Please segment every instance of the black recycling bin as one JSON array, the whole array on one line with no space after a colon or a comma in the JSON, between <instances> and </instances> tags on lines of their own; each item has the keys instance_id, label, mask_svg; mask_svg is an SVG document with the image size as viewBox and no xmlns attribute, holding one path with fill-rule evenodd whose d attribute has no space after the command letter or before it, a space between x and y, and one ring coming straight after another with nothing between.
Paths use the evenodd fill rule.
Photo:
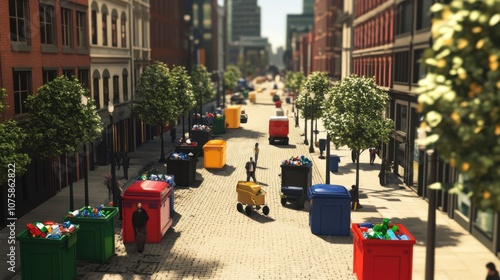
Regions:
<instances>
[{"instance_id":1,"label":"black recycling bin","mask_svg":"<svg viewBox=\"0 0 500 280\"><path fill-rule=\"evenodd\" d=\"M169 155L167 162L167 174L174 176L176 186L189 186L195 181L196 173L196 165L198 160L197 157L188 157L188 159L171 159Z\"/></svg>"},{"instance_id":2,"label":"black recycling bin","mask_svg":"<svg viewBox=\"0 0 500 280\"><path fill-rule=\"evenodd\" d=\"M200 155L199 151L198 146L186 145L177 145L175 149L175 152L179 153L181 152L187 155L190 153L191 153L195 156L199 156Z\"/></svg>"},{"instance_id":3,"label":"black recycling bin","mask_svg":"<svg viewBox=\"0 0 500 280\"><path fill-rule=\"evenodd\" d=\"M281 164L281 177L282 181L281 183L281 187L286 186L291 186L304 187L309 188L312 184L312 166L301 166L285 165Z\"/></svg>"},{"instance_id":4,"label":"black recycling bin","mask_svg":"<svg viewBox=\"0 0 500 280\"><path fill-rule=\"evenodd\" d=\"M203 147L212 137L212 130L192 130L191 133L191 140L197 142L197 146L198 154L203 155Z\"/></svg>"}]
</instances>

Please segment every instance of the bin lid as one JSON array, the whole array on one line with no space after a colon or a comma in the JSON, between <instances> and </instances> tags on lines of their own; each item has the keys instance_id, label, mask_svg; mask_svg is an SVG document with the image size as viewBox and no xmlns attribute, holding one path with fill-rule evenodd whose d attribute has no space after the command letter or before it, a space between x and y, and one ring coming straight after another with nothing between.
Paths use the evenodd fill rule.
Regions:
<instances>
[{"instance_id":1,"label":"bin lid","mask_svg":"<svg viewBox=\"0 0 500 280\"><path fill-rule=\"evenodd\" d=\"M128 196L133 196L135 197L139 196L148 197L155 197L162 198L172 190L168 183L163 181L158 181L144 180L142 181L136 181L126 190L124 194L124 198Z\"/></svg>"},{"instance_id":2,"label":"bin lid","mask_svg":"<svg viewBox=\"0 0 500 280\"><path fill-rule=\"evenodd\" d=\"M215 140L210 140L207 142L206 143L203 147L219 147L224 146L226 142L223 140L217 139Z\"/></svg>"},{"instance_id":3,"label":"bin lid","mask_svg":"<svg viewBox=\"0 0 500 280\"><path fill-rule=\"evenodd\" d=\"M288 123L288 117L286 116L270 116L270 120L275 121L287 121Z\"/></svg>"},{"instance_id":4,"label":"bin lid","mask_svg":"<svg viewBox=\"0 0 500 280\"><path fill-rule=\"evenodd\" d=\"M311 187L308 191L308 198L310 199L316 197L328 197L333 198L331 197L340 198L346 198L350 199L350 195L347 189L344 186L338 185L322 184L312 185Z\"/></svg>"}]
</instances>

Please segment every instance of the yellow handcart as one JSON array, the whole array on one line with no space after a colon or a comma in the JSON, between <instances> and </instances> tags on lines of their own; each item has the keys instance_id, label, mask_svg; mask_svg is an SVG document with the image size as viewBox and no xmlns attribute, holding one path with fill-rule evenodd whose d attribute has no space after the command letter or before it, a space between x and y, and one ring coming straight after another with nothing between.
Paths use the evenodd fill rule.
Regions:
<instances>
[{"instance_id":1,"label":"yellow handcart","mask_svg":"<svg viewBox=\"0 0 500 280\"><path fill-rule=\"evenodd\" d=\"M269 207L265 203L265 197L266 193L259 184L253 182L243 181L239 181L237 185L237 191L238 197L237 210L242 213L245 209L245 213L249 216L253 214L255 210L259 210L262 206L262 211L264 215L269 215Z\"/></svg>"}]
</instances>

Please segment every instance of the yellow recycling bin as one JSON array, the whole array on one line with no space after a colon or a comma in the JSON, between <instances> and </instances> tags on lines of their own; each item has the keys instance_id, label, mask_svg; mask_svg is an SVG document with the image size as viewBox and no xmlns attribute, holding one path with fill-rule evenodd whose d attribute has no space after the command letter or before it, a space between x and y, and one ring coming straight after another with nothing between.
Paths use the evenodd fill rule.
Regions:
<instances>
[{"instance_id":1,"label":"yellow recycling bin","mask_svg":"<svg viewBox=\"0 0 500 280\"><path fill-rule=\"evenodd\" d=\"M211 169L209 168L218 169L222 169L226 162L226 142L223 140L210 140L203 146L204 154L204 168Z\"/></svg>"},{"instance_id":2,"label":"yellow recycling bin","mask_svg":"<svg viewBox=\"0 0 500 280\"><path fill-rule=\"evenodd\" d=\"M226 121L227 128L239 128L240 126L241 110L241 106L237 105L233 105L227 107L224 112Z\"/></svg>"},{"instance_id":3,"label":"yellow recycling bin","mask_svg":"<svg viewBox=\"0 0 500 280\"><path fill-rule=\"evenodd\" d=\"M269 208L265 202L265 197L266 193L259 184L252 182L242 181L238 181L237 188L237 197L238 201L237 206L237 211L241 212L245 211L248 216L252 215L254 211L262 208L264 215L269 215Z\"/></svg>"},{"instance_id":4,"label":"yellow recycling bin","mask_svg":"<svg viewBox=\"0 0 500 280\"><path fill-rule=\"evenodd\" d=\"M253 91L249 93L249 100L251 103L255 103L256 101L256 93Z\"/></svg>"}]
</instances>

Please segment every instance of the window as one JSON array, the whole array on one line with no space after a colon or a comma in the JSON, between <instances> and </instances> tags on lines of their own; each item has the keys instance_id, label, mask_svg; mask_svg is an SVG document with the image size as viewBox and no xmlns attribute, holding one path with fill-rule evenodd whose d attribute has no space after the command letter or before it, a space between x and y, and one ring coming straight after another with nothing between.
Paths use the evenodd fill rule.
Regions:
<instances>
[{"instance_id":1,"label":"window","mask_svg":"<svg viewBox=\"0 0 500 280\"><path fill-rule=\"evenodd\" d=\"M29 38L28 29L29 25L28 18L29 13L28 12L27 0L10 0L9 3L10 30L11 37L11 41L16 42L23 42L29 44Z\"/></svg>"},{"instance_id":2,"label":"window","mask_svg":"<svg viewBox=\"0 0 500 280\"><path fill-rule=\"evenodd\" d=\"M413 77L413 83L417 84L419 80L425 78L427 71L427 70L422 63L421 59L423 58L424 49L419 49L414 51L414 55L413 64L414 68Z\"/></svg>"},{"instance_id":3,"label":"window","mask_svg":"<svg viewBox=\"0 0 500 280\"><path fill-rule=\"evenodd\" d=\"M103 46L107 46L108 45L107 38L107 15L108 14L104 13L102 15L102 40L103 40L102 44Z\"/></svg>"},{"instance_id":4,"label":"window","mask_svg":"<svg viewBox=\"0 0 500 280\"><path fill-rule=\"evenodd\" d=\"M97 109L101 108L100 107L99 96L99 78L95 77L94 79L93 77L93 97L95 102L96 108Z\"/></svg>"},{"instance_id":5,"label":"window","mask_svg":"<svg viewBox=\"0 0 500 280\"><path fill-rule=\"evenodd\" d=\"M127 47L126 39L126 21L125 19L121 19L121 47Z\"/></svg>"},{"instance_id":6,"label":"window","mask_svg":"<svg viewBox=\"0 0 500 280\"><path fill-rule=\"evenodd\" d=\"M43 70L43 84L46 84L53 80L57 77L57 70Z\"/></svg>"},{"instance_id":7,"label":"window","mask_svg":"<svg viewBox=\"0 0 500 280\"><path fill-rule=\"evenodd\" d=\"M55 41L54 26L55 26L54 7L49 5L41 4L39 5L40 21L40 35L42 44L48 44L52 45L56 43Z\"/></svg>"},{"instance_id":8,"label":"window","mask_svg":"<svg viewBox=\"0 0 500 280\"><path fill-rule=\"evenodd\" d=\"M394 82L397 83L408 83L410 74L409 73L409 51L403 51L401 52L396 52L394 55Z\"/></svg>"},{"instance_id":9,"label":"window","mask_svg":"<svg viewBox=\"0 0 500 280\"><path fill-rule=\"evenodd\" d=\"M85 88L90 89L89 86L89 70L87 69L78 69L78 79L82 84Z\"/></svg>"},{"instance_id":10,"label":"window","mask_svg":"<svg viewBox=\"0 0 500 280\"><path fill-rule=\"evenodd\" d=\"M432 4L433 0L425 0L421 1L417 1L417 23L416 29L419 30L423 29L430 28L431 24L431 19L430 8Z\"/></svg>"},{"instance_id":11,"label":"window","mask_svg":"<svg viewBox=\"0 0 500 280\"><path fill-rule=\"evenodd\" d=\"M123 100L126 101L128 100L128 76L124 74L122 77L123 89Z\"/></svg>"},{"instance_id":12,"label":"window","mask_svg":"<svg viewBox=\"0 0 500 280\"><path fill-rule=\"evenodd\" d=\"M67 47L71 47L71 10L63 8L61 8L61 21L62 33L61 31L62 37L62 45Z\"/></svg>"},{"instance_id":13,"label":"window","mask_svg":"<svg viewBox=\"0 0 500 280\"><path fill-rule=\"evenodd\" d=\"M112 46L115 47L118 45L117 40L117 19L114 15L112 18Z\"/></svg>"},{"instance_id":14,"label":"window","mask_svg":"<svg viewBox=\"0 0 500 280\"><path fill-rule=\"evenodd\" d=\"M395 30L395 35L401 35L403 34L410 33L412 29L412 22L413 16L412 7L412 3L411 1L407 1L397 7L396 11Z\"/></svg>"},{"instance_id":15,"label":"window","mask_svg":"<svg viewBox=\"0 0 500 280\"><path fill-rule=\"evenodd\" d=\"M477 209L476 208L475 213L474 225L486 235L489 239L493 239L493 233L494 215L493 210L490 209L483 211Z\"/></svg>"},{"instance_id":16,"label":"window","mask_svg":"<svg viewBox=\"0 0 500 280\"><path fill-rule=\"evenodd\" d=\"M13 79L14 87L13 85L14 93L13 91L14 99L14 106L15 114L23 114L28 112L26 107L25 102L28 96L31 91L31 71L18 71L14 70L13 75Z\"/></svg>"},{"instance_id":17,"label":"window","mask_svg":"<svg viewBox=\"0 0 500 280\"><path fill-rule=\"evenodd\" d=\"M77 12L76 32L77 40L77 46L81 48L86 48L86 33L86 18L87 14L83 12Z\"/></svg>"},{"instance_id":18,"label":"window","mask_svg":"<svg viewBox=\"0 0 500 280\"><path fill-rule=\"evenodd\" d=\"M75 74L74 69L66 68L68 69L63 69L63 75L69 78L69 79L73 79L74 74L74 72Z\"/></svg>"},{"instance_id":19,"label":"window","mask_svg":"<svg viewBox=\"0 0 500 280\"><path fill-rule=\"evenodd\" d=\"M91 15L92 40L92 44L96 45L98 40L97 29L97 12L96 10L92 10Z\"/></svg>"},{"instance_id":20,"label":"window","mask_svg":"<svg viewBox=\"0 0 500 280\"><path fill-rule=\"evenodd\" d=\"M396 130L401 130L399 131L407 132L407 106L400 104L396 104L396 115L397 113L396 120Z\"/></svg>"},{"instance_id":21,"label":"window","mask_svg":"<svg viewBox=\"0 0 500 280\"><path fill-rule=\"evenodd\" d=\"M103 86L104 104L106 104L107 105L110 100L109 91L109 77L103 77Z\"/></svg>"},{"instance_id":22,"label":"window","mask_svg":"<svg viewBox=\"0 0 500 280\"><path fill-rule=\"evenodd\" d=\"M113 75L113 103L119 103L119 76L115 75L114 77Z\"/></svg>"}]
</instances>

